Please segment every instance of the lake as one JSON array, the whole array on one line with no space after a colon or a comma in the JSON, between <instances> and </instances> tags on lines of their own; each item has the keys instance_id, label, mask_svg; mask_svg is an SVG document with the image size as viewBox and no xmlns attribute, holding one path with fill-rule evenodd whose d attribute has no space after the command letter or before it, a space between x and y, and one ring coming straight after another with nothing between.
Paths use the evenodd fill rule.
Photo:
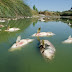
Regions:
<instances>
[{"instance_id":1,"label":"lake","mask_svg":"<svg viewBox=\"0 0 72 72\"><path fill-rule=\"evenodd\" d=\"M2 28L0 28L1 29L3 30L1 31L0 32L0 72L71 72L72 70L72 44L63 44L62 41L66 40L71 34L72 36L72 27L68 25L67 19L54 19L48 20L45 22L38 21L37 19L20 19L16 21L11 21L3 23L1 23L0 24L2 24L6 27ZM36 37L32 37L31 35L37 32L37 30L40 26L41 28L41 32L52 32L56 34L57 35L55 35L51 37L39 37L40 41L41 39L44 40L49 40L54 46L56 50L54 58L51 60L45 59L40 52L39 46L39 42ZM30 38L31 39L36 39L31 43L30 43L21 48L17 50L15 50L11 52L9 50L11 46L15 43L17 38L20 35L22 39ZM7 32L3 31L10 25L10 27L16 27L21 29L20 31L14 32ZM69 21L72 23L72 22L70 19Z\"/></svg>"}]
</instances>

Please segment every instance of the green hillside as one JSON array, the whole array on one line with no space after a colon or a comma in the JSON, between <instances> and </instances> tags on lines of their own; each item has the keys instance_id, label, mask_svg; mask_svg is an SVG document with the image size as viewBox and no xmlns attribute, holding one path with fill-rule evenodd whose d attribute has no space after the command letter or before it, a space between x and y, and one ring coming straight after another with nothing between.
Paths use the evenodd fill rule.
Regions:
<instances>
[{"instance_id":1,"label":"green hillside","mask_svg":"<svg viewBox=\"0 0 72 72\"><path fill-rule=\"evenodd\" d=\"M9 17L9 18L21 16L31 16L32 15L30 7L25 4L22 0L0 0L0 18L5 18Z\"/></svg>"}]
</instances>

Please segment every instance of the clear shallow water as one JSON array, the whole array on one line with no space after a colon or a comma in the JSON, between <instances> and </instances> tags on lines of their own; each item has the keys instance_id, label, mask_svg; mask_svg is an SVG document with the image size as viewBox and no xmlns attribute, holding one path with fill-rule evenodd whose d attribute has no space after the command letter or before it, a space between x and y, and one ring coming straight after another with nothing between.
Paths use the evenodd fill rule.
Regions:
<instances>
[{"instance_id":1,"label":"clear shallow water","mask_svg":"<svg viewBox=\"0 0 72 72\"><path fill-rule=\"evenodd\" d=\"M72 35L72 29L66 22L61 20L62 21L56 21L40 22L41 21L35 22L33 24L32 20L28 19L23 19L25 20L11 21L7 24L8 23L3 23L3 25L7 25L6 24L11 26L12 27L17 27L21 29L20 31L10 33L8 32L4 32L4 30L6 27L1 29L3 30L0 33L0 72L71 72L72 70L72 66L71 68L72 62L72 44L62 44L62 40L63 41L67 39L69 35ZM42 37L39 39L44 39L48 40L55 46L56 50L55 56L53 60L49 61L48 61L41 55L40 50L38 47L39 46L39 42L38 42L36 37L31 37L31 35L35 33L39 27L41 27L41 31L50 32L48 31L55 33L56 35L52 37ZM30 43L27 45L23 47L19 50L16 50L12 52L9 52L10 47L15 43L17 36L19 36L20 34L23 40L23 38L27 38L36 39L31 43ZM1 22L0 24L2 24Z\"/></svg>"}]
</instances>

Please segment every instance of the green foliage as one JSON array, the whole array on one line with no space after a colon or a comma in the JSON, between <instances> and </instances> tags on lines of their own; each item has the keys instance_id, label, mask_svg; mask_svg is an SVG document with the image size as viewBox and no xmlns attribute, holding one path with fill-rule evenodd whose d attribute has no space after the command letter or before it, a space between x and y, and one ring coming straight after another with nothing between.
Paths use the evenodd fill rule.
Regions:
<instances>
[{"instance_id":1,"label":"green foliage","mask_svg":"<svg viewBox=\"0 0 72 72\"><path fill-rule=\"evenodd\" d=\"M34 10L38 12L38 10L34 4L33 9Z\"/></svg>"},{"instance_id":2,"label":"green foliage","mask_svg":"<svg viewBox=\"0 0 72 72\"><path fill-rule=\"evenodd\" d=\"M39 14L44 14L46 16L60 16L59 12L48 11L46 10L44 11L40 11Z\"/></svg>"},{"instance_id":3,"label":"green foliage","mask_svg":"<svg viewBox=\"0 0 72 72\"><path fill-rule=\"evenodd\" d=\"M31 16L32 14L31 13L31 9L21 0L0 0L0 17L5 17L3 18L8 17L12 17L25 16Z\"/></svg>"},{"instance_id":4,"label":"green foliage","mask_svg":"<svg viewBox=\"0 0 72 72\"><path fill-rule=\"evenodd\" d=\"M62 16L72 16L72 11L68 10L70 11L64 11L59 14Z\"/></svg>"},{"instance_id":5,"label":"green foliage","mask_svg":"<svg viewBox=\"0 0 72 72\"><path fill-rule=\"evenodd\" d=\"M36 10L35 4L33 7L33 10Z\"/></svg>"},{"instance_id":6,"label":"green foliage","mask_svg":"<svg viewBox=\"0 0 72 72\"><path fill-rule=\"evenodd\" d=\"M38 11L38 9L36 8L37 13Z\"/></svg>"}]
</instances>

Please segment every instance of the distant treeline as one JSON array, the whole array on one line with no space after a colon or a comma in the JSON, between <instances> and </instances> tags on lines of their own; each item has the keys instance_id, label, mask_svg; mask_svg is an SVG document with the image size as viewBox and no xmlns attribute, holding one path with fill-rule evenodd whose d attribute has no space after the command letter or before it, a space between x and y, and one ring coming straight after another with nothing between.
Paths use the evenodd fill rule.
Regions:
<instances>
[{"instance_id":1,"label":"distant treeline","mask_svg":"<svg viewBox=\"0 0 72 72\"><path fill-rule=\"evenodd\" d=\"M0 18L5 18L9 17L9 18L21 16L31 16L32 14L32 12L29 6L26 5L23 1L24 0L0 0Z\"/></svg>"},{"instance_id":2,"label":"distant treeline","mask_svg":"<svg viewBox=\"0 0 72 72\"><path fill-rule=\"evenodd\" d=\"M72 11L68 10L70 11L64 11L60 13L60 16L72 16Z\"/></svg>"},{"instance_id":3,"label":"distant treeline","mask_svg":"<svg viewBox=\"0 0 72 72\"><path fill-rule=\"evenodd\" d=\"M40 11L39 14L44 14L46 16L72 16L72 11L70 10L66 11L60 12L59 11L53 12L55 11Z\"/></svg>"},{"instance_id":4,"label":"distant treeline","mask_svg":"<svg viewBox=\"0 0 72 72\"><path fill-rule=\"evenodd\" d=\"M46 16L58 16L61 15L57 12L45 11L40 11L39 14L44 14Z\"/></svg>"}]
</instances>

